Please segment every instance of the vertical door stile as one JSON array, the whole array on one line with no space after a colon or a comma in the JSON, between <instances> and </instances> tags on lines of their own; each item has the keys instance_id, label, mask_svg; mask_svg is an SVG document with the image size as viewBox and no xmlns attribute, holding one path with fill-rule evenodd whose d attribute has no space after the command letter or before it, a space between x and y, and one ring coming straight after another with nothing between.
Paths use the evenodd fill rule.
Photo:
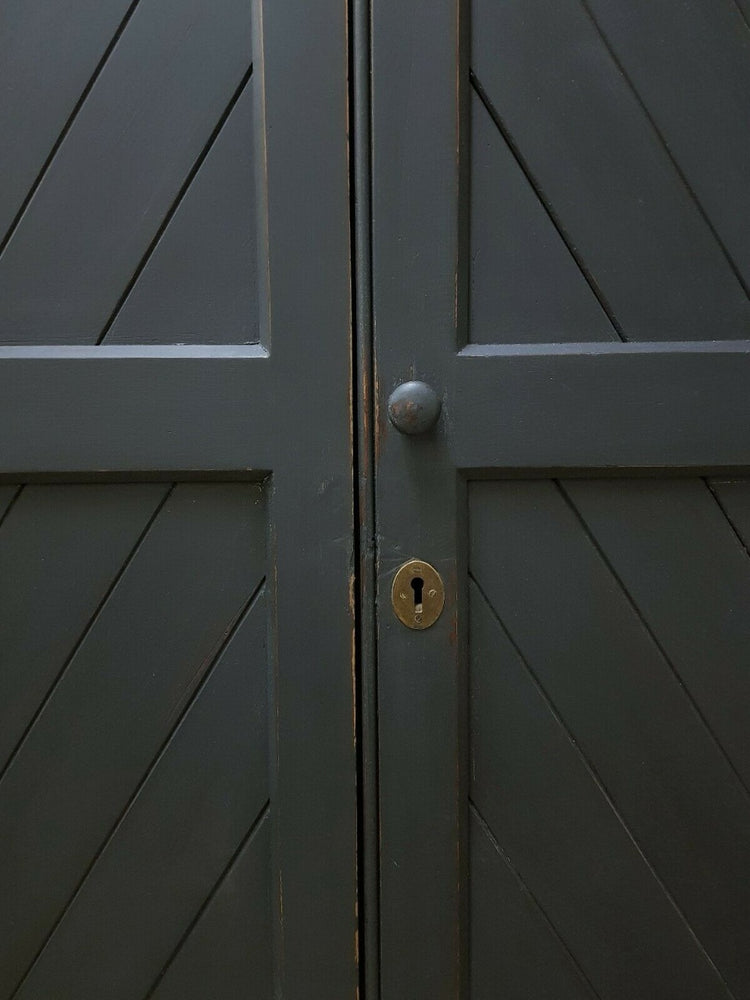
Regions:
<instances>
[{"instance_id":1,"label":"vertical door stile","mask_svg":"<svg viewBox=\"0 0 750 1000\"><path fill-rule=\"evenodd\" d=\"M455 998L465 990L466 958L465 754L465 599L462 584L464 484L446 452L445 422L450 419L446 391L449 363L462 335L460 154L462 138L457 98L462 91L458 2L402 4L386 0L373 4L373 240L376 427L375 434L378 555L378 677L380 833L381 986L383 997L409 996ZM409 631L393 615L390 589L394 571L411 557L432 563L445 580L446 604L438 623L424 631ZM433 386L444 406L437 430L419 437L402 436L388 423L387 398L399 384L416 379Z\"/></svg>"}]
</instances>

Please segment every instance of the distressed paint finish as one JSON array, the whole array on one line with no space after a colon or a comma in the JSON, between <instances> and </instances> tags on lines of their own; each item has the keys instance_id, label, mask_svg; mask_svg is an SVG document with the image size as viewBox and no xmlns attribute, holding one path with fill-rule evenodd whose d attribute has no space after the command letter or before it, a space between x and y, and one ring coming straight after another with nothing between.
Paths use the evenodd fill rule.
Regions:
<instances>
[{"instance_id":1,"label":"distressed paint finish","mask_svg":"<svg viewBox=\"0 0 750 1000\"><path fill-rule=\"evenodd\" d=\"M740 998L750 991L748 904L748 701L744 668L750 654L747 471L750 465L748 229L739 224L750 162L742 125L750 51L748 23L733 0L657 5L590 0L421 3L384 2L372 6L372 190L380 827L380 997L632 1000L643 996ZM393 573L409 556L433 562L447 581L444 618L424 633L403 630L387 605ZM419 378L444 400L440 420L425 436L401 434L387 418L387 401L398 385Z\"/></svg>"},{"instance_id":2,"label":"distressed paint finish","mask_svg":"<svg viewBox=\"0 0 750 1000\"><path fill-rule=\"evenodd\" d=\"M13 662L0 661L14 726L6 730L8 769L0 780L0 818L24 864L7 859L0 996L43 996L237 996L242 991L285 1000L356 996L358 986L353 565L352 367L347 126L347 9L339 0L223 3L105 5L93 24L82 1L67 38L48 84L69 73L52 107L33 97L24 122L37 136L14 176L19 192L0 257L0 284L14 289L3 310L0 356L0 514L0 563L25 567L11 593L25 621L35 592L45 601L38 638L9 620L9 648L20 648L35 684L20 690ZM35 6L11 10L26 35L18 57L34 60ZM204 222L235 208L224 242ZM151 689L154 698L129 725L132 698ZM85 723L64 754L61 741L77 713ZM34 829L29 811L35 801L46 821ZM143 673L127 685L129 656ZM44 758L61 784L45 785ZM190 281L179 310L168 303ZM218 654L206 684L190 691Z\"/></svg>"},{"instance_id":3,"label":"distressed paint finish","mask_svg":"<svg viewBox=\"0 0 750 1000\"><path fill-rule=\"evenodd\" d=\"M373 5L372 65L373 95L373 307L377 381L376 466L376 519L378 542L378 675L380 827L381 996L443 999L461 995L467 985L463 944L465 899L465 776L460 750L463 740L464 655L455 635L464 631L462 482L449 458L446 433L451 414L445 405L434 431L421 435L402 435L387 419L387 400L398 384L423 380L443 399L450 362L458 339L456 297L459 286L459 137L455 104L459 69L455 31L458 9L454 2L386 2ZM409 558L423 559L437 568L445 583L445 608L439 620L427 631L406 630L392 613L390 592L393 574Z\"/></svg>"},{"instance_id":4,"label":"distressed paint finish","mask_svg":"<svg viewBox=\"0 0 750 1000\"><path fill-rule=\"evenodd\" d=\"M750 992L747 927L750 820L747 689L750 511L750 330L746 120L750 44L745 0L616 4L614 0L418 0L176 2L68 0L44 20L41 3L9 4L0 73L9 97L1 131L10 166L0 214L0 566L6 591L0 661L0 831L9 847L1 862L0 999L187 996L389 1000L737 998ZM429 630L404 629L391 612L392 576L410 558L434 564L445 582L445 610ZM421 410L403 384L432 386Z\"/></svg>"}]
</instances>

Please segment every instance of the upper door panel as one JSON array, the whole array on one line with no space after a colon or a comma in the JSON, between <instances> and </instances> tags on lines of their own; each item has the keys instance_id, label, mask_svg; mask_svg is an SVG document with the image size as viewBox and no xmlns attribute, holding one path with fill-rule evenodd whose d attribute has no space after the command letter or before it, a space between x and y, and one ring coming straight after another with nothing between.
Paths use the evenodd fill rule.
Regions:
<instances>
[{"instance_id":1,"label":"upper door panel","mask_svg":"<svg viewBox=\"0 0 750 1000\"><path fill-rule=\"evenodd\" d=\"M253 143L252 5L241 0L111 3L67 3L50 13L48 3L11 4L3 15L0 68L3 97L1 148L8 179L0 199L0 344L249 343L258 341L256 200Z\"/></svg>"},{"instance_id":2,"label":"upper door panel","mask_svg":"<svg viewBox=\"0 0 750 1000\"><path fill-rule=\"evenodd\" d=\"M750 206L746 176L750 147L746 125L750 111L750 28L733 0L702 0L696 3L618 3L611 0L512 0L508 3L474 0L471 7L471 232L469 340L478 343L576 342L593 340L672 341L746 338L750 333L750 237L746 223Z\"/></svg>"}]
</instances>

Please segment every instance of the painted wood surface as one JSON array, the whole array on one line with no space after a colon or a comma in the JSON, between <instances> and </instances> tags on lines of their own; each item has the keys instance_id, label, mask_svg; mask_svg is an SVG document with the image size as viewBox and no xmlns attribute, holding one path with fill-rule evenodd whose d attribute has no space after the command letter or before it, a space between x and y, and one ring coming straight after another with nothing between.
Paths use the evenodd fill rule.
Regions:
<instances>
[{"instance_id":1,"label":"painted wood surface","mask_svg":"<svg viewBox=\"0 0 750 1000\"><path fill-rule=\"evenodd\" d=\"M351 287L347 136L347 14L340 4L171 2L71 3L10 3L1 15L2 150L9 177L0 199L0 556L1 830L6 847L0 866L0 997L69 997L354 997L358 986L354 646Z\"/></svg>"},{"instance_id":2,"label":"painted wood surface","mask_svg":"<svg viewBox=\"0 0 750 1000\"><path fill-rule=\"evenodd\" d=\"M745 3L618 4L607 0L386 3L372 5L372 257L376 408L375 427L380 828L380 997L533 998L743 998L750 990L748 907L750 820L747 690L750 510L748 505L750 308L747 268L746 183L750 160L746 131L750 36ZM448 597L444 619L425 633L409 633L394 620L388 601L393 572L408 557L422 557L441 568ZM402 438L383 415L394 387L415 377L433 385L444 406L434 433Z\"/></svg>"}]
</instances>

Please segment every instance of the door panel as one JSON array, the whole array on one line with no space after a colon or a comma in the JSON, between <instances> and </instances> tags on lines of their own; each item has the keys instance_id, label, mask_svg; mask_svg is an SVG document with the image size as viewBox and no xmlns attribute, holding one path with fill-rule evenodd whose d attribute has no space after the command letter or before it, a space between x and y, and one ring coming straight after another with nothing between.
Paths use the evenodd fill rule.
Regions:
<instances>
[{"instance_id":1,"label":"door panel","mask_svg":"<svg viewBox=\"0 0 750 1000\"><path fill-rule=\"evenodd\" d=\"M252 64L252 5L238 0L166 4L143 0L130 10L80 98L27 195L28 202L6 236L0 267L0 297L5 305L1 326L3 343L98 344L106 335L121 298L169 221L223 120L249 77ZM241 180L250 189L252 173L246 172ZM33 31L33 23L22 22L18 30Z\"/></svg>"},{"instance_id":2,"label":"door panel","mask_svg":"<svg viewBox=\"0 0 750 1000\"><path fill-rule=\"evenodd\" d=\"M514 155L622 340L705 340L707 323L714 339L746 338L750 322L746 275L740 268L749 247L745 227L732 222L733 243L730 252L728 218L743 218L743 193L735 198L749 154L743 124L748 112L746 26L731 0L690 6L671 2L656 16L648 4L629 5L625 15L616 2L520 0L504 4L475 0L471 7L471 46L468 55L472 89ZM533 240L533 231L519 229L506 233L506 240ZM710 137L695 128L705 118L714 120ZM525 276L546 285L545 271ZM722 64L721 74L709 76L705 67ZM573 325L561 339L580 340ZM670 85L662 88L656 81L669 74ZM702 90L701 100L691 100L692 90ZM708 107L726 107L716 117Z\"/></svg>"},{"instance_id":3,"label":"door panel","mask_svg":"<svg viewBox=\"0 0 750 1000\"><path fill-rule=\"evenodd\" d=\"M264 507L261 488L252 484L183 484L163 492L135 544L115 573L86 627L67 652L17 746L0 784L4 851L2 880L6 887L3 977L7 994L25 972L19 996L133 995L144 995L268 799L267 692L263 587L266 574ZM65 519L66 499L58 497L48 517ZM103 487L41 487L37 490L97 490ZM33 607L20 607L24 622L33 620ZM79 532L79 546L90 546L85 530ZM2 530L13 538L12 514Z\"/></svg>"},{"instance_id":4,"label":"door panel","mask_svg":"<svg viewBox=\"0 0 750 1000\"><path fill-rule=\"evenodd\" d=\"M5 135L15 181L0 258L0 427L0 837L0 998L283 997L354 997L357 984L356 831L352 580L353 550L351 364L346 116L347 86L346 11L330 4L161 3L105 4L94 15L82 0L64 5L69 18L47 74L39 61L61 26L41 5L10 5L8 89L30 84L25 114L11 108Z\"/></svg>"},{"instance_id":5,"label":"door panel","mask_svg":"<svg viewBox=\"0 0 750 1000\"><path fill-rule=\"evenodd\" d=\"M527 885L601 994L626 997L649 990L676 997L725 995L724 980L739 993L748 979L744 921L726 917L748 911L747 873L750 862L750 798L731 755L746 770L748 749L738 747L726 722L727 701L746 719L747 679L732 665L727 643L701 655L699 635L710 638L750 595L750 561L702 481L579 481L474 484L470 492L470 572L477 585L471 591L472 801ZM636 509L656 506L662 519L645 518L647 537L672 540L674 555L655 544L639 550L638 574L647 576L652 566L666 577L649 607L637 587L628 590L589 525L593 497L598 516L628 549L636 549L645 529ZM681 656L657 622L650 624L643 614L662 608L684 623L685 641ZM717 560L694 559L695 527L686 505L711 525ZM538 736L537 712L556 730L556 745ZM622 940L639 955L636 971ZM592 920L581 938L581 913ZM533 880L539 875L545 888L540 895ZM567 769L576 768L578 782L571 781Z\"/></svg>"},{"instance_id":6,"label":"door panel","mask_svg":"<svg viewBox=\"0 0 750 1000\"><path fill-rule=\"evenodd\" d=\"M202 705L203 685L227 638L244 616L265 578L265 527L258 487L251 484L188 484L170 488L151 486L162 494L148 515L134 546L114 572L81 635L52 667L53 679L38 683L44 694L28 718L19 719L24 728L0 784L3 838L4 930L3 989L9 994L43 946L44 952L30 973L29 996L38 970L52 963L53 977L41 991L65 995L66 989L53 943L64 937L66 926L82 908L94 925L70 947L77 975L85 976L81 940L91 941L93 929L132 941L121 909L112 915L85 901L123 822L132 822L173 745L179 746L178 733L191 727L193 698ZM219 819L240 821L240 809L226 808L227 789L217 798L211 823L211 802L204 789L190 808L187 788L202 773L220 789L219 769L209 758L218 734L198 729L189 745L201 764L186 759L167 782L161 808L161 826L154 826L153 808L146 827L163 837L160 888L165 904L180 924L175 890L166 873L167 844L176 836L174 862L187 872L196 867L189 854L192 838L220 849L198 824L208 820L219 840ZM237 636L257 678L236 678L237 691L224 693L227 779L235 795L251 783L247 771L257 770L255 800L267 797L265 718L264 615L256 611L247 634L256 635L249 645ZM144 909L156 917L158 906L144 846L131 844L127 856L144 879L150 905L133 909L146 941L154 939ZM226 713L230 705L244 718L249 745L237 744L238 720ZM72 995L94 995L98 990L81 978L66 990ZM52 520L66 519L66 500L59 497L46 516ZM112 961L101 965L112 992L117 976ZM120 865L117 873L130 893L134 888L134 876ZM34 605L18 607L22 622L32 624ZM6 539L14 540L13 511L2 526ZM91 487L36 487L40 490L97 490ZM77 543L84 549L92 543L80 529ZM212 690L224 673L220 657ZM180 844L179 832L190 829L186 844ZM105 950L100 946L86 951L93 958ZM114 907L117 888L106 895Z\"/></svg>"},{"instance_id":7,"label":"door panel","mask_svg":"<svg viewBox=\"0 0 750 1000\"><path fill-rule=\"evenodd\" d=\"M747 661L750 648L747 484L750 356L741 183L750 164L741 122L746 118L749 27L735 4L617 5L606 0L539 3L399 4L373 5L373 289L377 424L374 443L378 553L378 654L381 983L383 997L599 997L741 997L750 989L747 922L750 827ZM411 556L437 566L446 584L446 611L427 631L407 631L392 613L390 589L394 571ZM411 378L432 384L444 404L434 432L401 436L386 416L389 394Z\"/></svg>"}]
</instances>

